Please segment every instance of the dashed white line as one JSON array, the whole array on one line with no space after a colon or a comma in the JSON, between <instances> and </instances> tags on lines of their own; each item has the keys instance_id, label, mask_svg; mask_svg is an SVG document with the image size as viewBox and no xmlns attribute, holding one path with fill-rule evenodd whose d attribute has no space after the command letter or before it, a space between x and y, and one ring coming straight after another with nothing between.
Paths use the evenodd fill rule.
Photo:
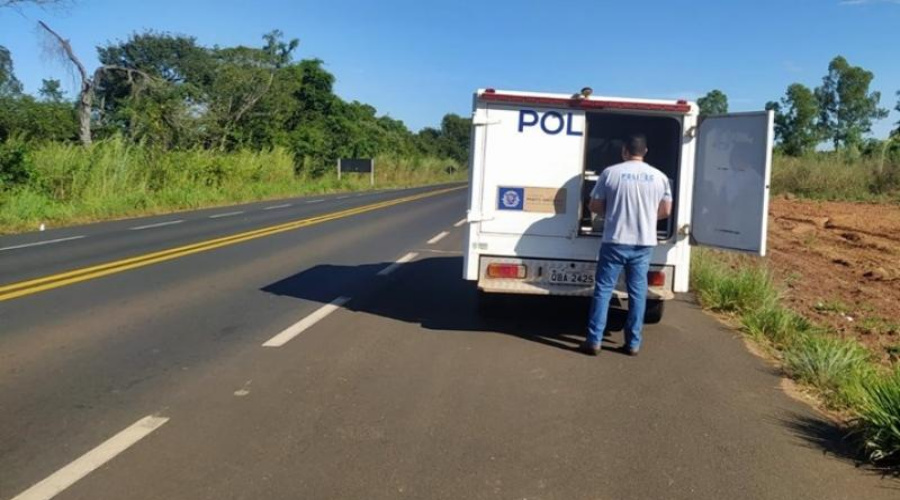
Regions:
<instances>
[{"instance_id":1,"label":"dashed white line","mask_svg":"<svg viewBox=\"0 0 900 500\"><path fill-rule=\"evenodd\" d=\"M449 233L448 231L443 231L435 236L426 242L430 245L435 244L450 234Z\"/></svg>"},{"instance_id":2,"label":"dashed white line","mask_svg":"<svg viewBox=\"0 0 900 500\"><path fill-rule=\"evenodd\" d=\"M166 423L168 418L150 415L141 419L90 451L43 480L16 496L11 500L46 500L52 498L109 461Z\"/></svg>"},{"instance_id":3,"label":"dashed white line","mask_svg":"<svg viewBox=\"0 0 900 500\"><path fill-rule=\"evenodd\" d=\"M271 210L285 208L292 206L292 204L291 203L287 203L285 204L275 205L273 206L265 207L264 210Z\"/></svg>"},{"instance_id":4,"label":"dashed white line","mask_svg":"<svg viewBox=\"0 0 900 500\"><path fill-rule=\"evenodd\" d=\"M351 197L349 195L345 195L343 196L339 196L335 199L340 200L346 199Z\"/></svg>"},{"instance_id":5,"label":"dashed white line","mask_svg":"<svg viewBox=\"0 0 900 500\"><path fill-rule=\"evenodd\" d=\"M309 200L304 203L318 203L323 202L326 200L324 199L318 199L314 200Z\"/></svg>"},{"instance_id":6,"label":"dashed white line","mask_svg":"<svg viewBox=\"0 0 900 500\"><path fill-rule=\"evenodd\" d=\"M349 301L351 297L341 296L334 300L330 303L320 308L300 321L281 332L262 344L265 347L281 347L301 333L326 317L338 309Z\"/></svg>"},{"instance_id":7,"label":"dashed white line","mask_svg":"<svg viewBox=\"0 0 900 500\"><path fill-rule=\"evenodd\" d=\"M209 216L210 219L213 219L227 217L243 214L245 212L243 211L236 211L234 212L228 212Z\"/></svg>"},{"instance_id":8,"label":"dashed white line","mask_svg":"<svg viewBox=\"0 0 900 500\"><path fill-rule=\"evenodd\" d=\"M454 227L458 228L466 224L467 220L466 218L461 219L461 220L454 224Z\"/></svg>"},{"instance_id":9,"label":"dashed white line","mask_svg":"<svg viewBox=\"0 0 900 500\"><path fill-rule=\"evenodd\" d=\"M87 237L83 235L76 236L56 239L52 240L48 240L37 242L4 247L0 248L0 251L12 250L45 245L80 239Z\"/></svg>"},{"instance_id":10,"label":"dashed white line","mask_svg":"<svg viewBox=\"0 0 900 500\"><path fill-rule=\"evenodd\" d=\"M140 226L132 227L128 229L134 231L149 229L173 225L183 223L185 220L175 220L173 221L169 221L152 224Z\"/></svg>"},{"instance_id":11,"label":"dashed white line","mask_svg":"<svg viewBox=\"0 0 900 500\"><path fill-rule=\"evenodd\" d=\"M378 276L384 276L388 275L393 272L397 269L402 265L414 259L419 255L415 252L410 252L405 255L384 269L377 273Z\"/></svg>"}]
</instances>

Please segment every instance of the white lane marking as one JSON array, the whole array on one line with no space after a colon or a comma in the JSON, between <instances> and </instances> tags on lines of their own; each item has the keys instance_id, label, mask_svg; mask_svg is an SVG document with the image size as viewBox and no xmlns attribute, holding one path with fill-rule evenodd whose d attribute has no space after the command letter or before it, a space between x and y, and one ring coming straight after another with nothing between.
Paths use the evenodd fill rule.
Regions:
<instances>
[{"instance_id":1,"label":"white lane marking","mask_svg":"<svg viewBox=\"0 0 900 500\"><path fill-rule=\"evenodd\" d=\"M342 296L334 300L330 303L320 308L300 321L281 332L262 344L265 347L280 347L288 342L301 333L326 317L338 309L350 300L350 297Z\"/></svg>"},{"instance_id":2,"label":"white lane marking","mask_svg":"<svg viewBox=\"0 0 900 500\"><path fill-rule=\"evenodd\" d=\"M360 194L356 194L355 197L360 197L365 196L371 193L358 193Z\"/></svg>"},{"instance_id":3,"label":"white lane marking","mask_svg":"<svg viewBox=\"0 0 900 500\"><path fill-rule=\"evenodd\" d=\"M172 221L169 221L152 224L140 226L132 227L128 229L134 231L154 228L161 227L183 223L185 220L176 220Z\"/></svg>"},{"instance_id":4,"label":"white lane marking","mask_svg":"<svg viewBox=\"0 0 900 500\"><path fill-rule=\"evenodd\" d=\"M243 214L245 212L243 211L233 211L235 212L230 212L212 215L208 217L211 219L213 219L227 217Z\"/></svg>"},{"instance_id":5,"label":"white lane marking","mask_svg":"<svg viewBox=\"0 0 900 500\"><path fill-rule=\"evenodd\" d=\"M285 204L275 205L273 206L265 207L264 210L272 210L276 209L285 208L292 206L292 204L291 203L287 203Z\"/></svg>"},{"instance_id":6,"label":"white lane marking","mask_svg":"<svg viewBox=\"0 0 900 500\"><path fill-rule=\"evenodd\" d=\"M430 245L435 244L450 234L449 233L448 231L443 231L435 236L426 242Z\"/></svg>"},{"instance_id":7,"label":"white lane marking","mask_svg":"<svg viewBox=\"0 0 900 500\"><path fill-rule=\"evenodd\" d=\"M466 218L461 219L461 220L454 224L454 227L458 228L466 224L467 220Z\"/></svg>"},{"instance_id":8,"label":"white lane marking","mask_svg":"<svg viewBox=\"0 0 900 500\"><path fill-rule=\"evenodd\" d=\"M98 446L43 480L16 496L11 500L46 500L52 498L109 461L166 423L169 418L150 415L141 419Z\"/></svg>"},{"instance_id":9,"label":"white lane marking","mask_svg":"<svg viewBox=\"0 0 900 500\"><path fill-rule=\"evenodd\" d=\"M414 259L419 255L415 252L410 252L405 255L384 269L377 273L378 276L385 276L393 272L402 265Z\"/></svg>"},{"instance_id":10,"label":"white lane marking","mask_svg":"<svg viewBox=\"0 0 900 500\"><path fill-rule=\"evenodd\" d=\"M4 247L0 248L0 251L12 250L30 247L39 246L74 240L85 238L87 236L81 235L77 236L62 238L31 243L12 246Z\"/></svg>"},{"instance_id":11,"label":"white lane marking","mask_svg":"<svg viewBox=\"0 0 900 500\"><path fill-rule=\"evenodd\" d=\"M326 200L324 199L319 199L315 200L309 200L304 203L318 203L323 202Z\"/></svg>"},{"instance_id":12,"label":"white lane marking","mask_svg":"<svg viewBox=\"0 0 900 500\"><path fill-rule=\"evenodd\" d=\"M345 195L343 196L339 196L335 199L340 200L346 199L350 197L349 195Z\"/></svg>"}]
</instances>

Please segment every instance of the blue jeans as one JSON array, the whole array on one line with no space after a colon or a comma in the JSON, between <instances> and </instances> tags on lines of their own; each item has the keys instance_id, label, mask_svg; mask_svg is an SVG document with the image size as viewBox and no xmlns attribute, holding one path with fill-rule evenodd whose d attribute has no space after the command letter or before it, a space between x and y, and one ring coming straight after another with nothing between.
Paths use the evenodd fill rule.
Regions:
<instances>
[{"instance_id":1,"label":"blue jeans","mask_svg":"<svg viewBox=\"0 0 900 500\"><path fill-rule=\"evenodd\" d=\"M625 345L632 349L639 349L642 338L641 334L644 318L648 285L647 277L653 247L603 243L600 249L594 290L589 322L587 341L592 345L600 345L606 327L609 307L613 292L623 267L626 273L626 285L629 298L627 318L625 326Z\"/></svg>"}]
</instances>

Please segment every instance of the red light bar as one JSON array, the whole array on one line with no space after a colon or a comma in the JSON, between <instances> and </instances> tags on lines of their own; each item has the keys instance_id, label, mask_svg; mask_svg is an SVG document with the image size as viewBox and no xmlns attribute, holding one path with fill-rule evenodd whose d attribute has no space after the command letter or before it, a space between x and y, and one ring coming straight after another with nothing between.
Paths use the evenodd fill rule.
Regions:
<instances>
[{"instance_id":1,"label":"red light bar","mask_svg":"<svg viewBox=\"0 0 900 500\"><path fill-rule=\"evenodd\" d=\"M526 275L526 266L519 264L510 264L492 263L487 266L486 274L488 278L501 279L524 279Z\"/></svg>"},{"instance_id":2,"label":"red light bar","mask_svg":"<svg viewBox=\"0 0 900 500\"><path fill-rule=\"evenodd\" d=\"M478 97L484 101L493 102L523 104L530 104L538 106L578 108L585 109L606 109L640 111L656 111L681 113L685 114L690 112L691 107L688 103L668 104L663 104L621 101L609 101L589 99L569 98L561 98L526 96L485 92Z\"/></svg>"}]
</instances>

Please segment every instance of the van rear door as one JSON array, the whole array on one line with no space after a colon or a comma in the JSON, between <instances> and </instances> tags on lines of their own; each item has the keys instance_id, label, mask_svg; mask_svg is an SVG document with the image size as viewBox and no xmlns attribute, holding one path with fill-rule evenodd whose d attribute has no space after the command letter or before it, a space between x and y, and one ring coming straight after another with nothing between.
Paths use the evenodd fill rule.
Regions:
<instances>
[{"instance_id":1,"label":"van rear door","mask_svg":"<svg viewBox=\"0 0 900 500\"><path fill-rule=\"evenodd\" d=\"M486 127L484 132L485 142L481 199L480 232L501 234L572 237L577 229L583 161L585 114L583 110L534 106L527 104L504 104L481 102L474 125Z\"/></svg>"},{"instance_id":2,"label":"van rear door","mask_svg":"<svg viewBox=\"0 0 900 500\"><path fill-rule=\"evenodd\" d=\"M699 126L697 139L691 221L691 243L715 248L752 253L762 256L766 253L767 220L772 154L774 115L772 111L729 114L706 117Z\"/></svg>"}]
</instances>

